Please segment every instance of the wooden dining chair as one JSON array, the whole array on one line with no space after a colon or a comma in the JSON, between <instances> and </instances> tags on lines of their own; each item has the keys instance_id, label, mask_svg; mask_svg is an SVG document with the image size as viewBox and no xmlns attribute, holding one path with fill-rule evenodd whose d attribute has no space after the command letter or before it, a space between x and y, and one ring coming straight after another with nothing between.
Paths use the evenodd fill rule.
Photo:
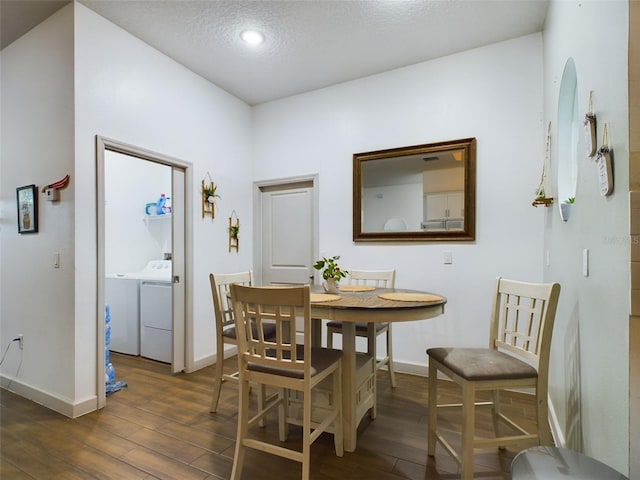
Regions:
<instances>
[{"instance_id":1,"label":"wooden dining chair","mask_svg":"<svg viewBox=\"0 0 640 480\"><path fill-rule=\"evenodd\" d=\"M552 445L553 441L548 419L547 386L551 340L560 287L558 283L529 283L497 278L490 328L489 348L428 348L429 374L428 381L429 395L428 456L434 456L438 441L461 467L461 480L471 480L474 474L473 457L476 448L505 447L509 445ZM535 393L537 430L532 434L500 411L499 390L532 388ZM461 429L462 443L461 449L458 453L437 429L437 410L461 406L463 420ZM443 374L462 388L462 404L438 404L437 389L439 372ZM475 410L481 406L491 407L495 438L480 438L475 436ZM492 391L492 402L477 402L476 395L478 391ZM505 424L510 428L504 431Z\"/></svg>"},{"instance_id":2,"label":"wooden dining chair","mask_svg":"<svg viewBox=\"0 0 640 480\"><path fill-rule=\"evenodd\" d=\"M356 323L356 336L367 338L367 351L376 361L376 371L387 364L392 389L396 387L395 372L393 362L392 339L392 327L391 323L375 323L374 327L375 331L369 332L368 323ZM347 286L355 285L370 286L378 288L394 288L395 282L395 270L380 270L376 271L356 270L349 269L347 277ZM336 321L329 321L327 324L327 348L333 348L333 334L342 334L342 322ZM386 334L386 353L384 357L377 359L377 336ZM374 411L372 416L375 417Z\"/></svg>"},{"instance_id":3,"label":"wooden dining chair","mask_svg":"<svg viewBox=\"0 0 640 480\"><path fill-rule=\"evenodd\" d=\"M333 432L336 455L342 457L343 451L341 351L311 346L310 290L308 285L297 287L251 287L233 284L231 288L238 339L240 374L240 393L237 437L231 479L240 480L246 449L250 448L297 461L302 464L302 480L308 480L310 473L310 447L323 431ZM279 419L279 441L284 442L287 437L288 423L297 423L297 419L288 418L288 390L302 392L302 451L292 449L250 435L249 428L273 408L278 407ZM249 382L273 386L278 390L278 397L270 400L253 417L249 417ZM321 382L332 376L333 404L314 410L312 419L312 392ZM272 322L276 329L276 337L271 341L264 336L262 327L267 322ZM296 318L302 319L303 344L296 344ZM323 419L317 417L324 413Z\"/></svg>"},{"instance_id":4,"label":"wooden dining chair","mask_svg":"<svg viewBox=\"0 0 640 480\"><path fill-rule=\"evenodd\" d=\"M217 357L215 367L214 390L210 410L212 414L216 412L223 382L228 381L238 383L238 370L232 374L225 374L223 370L224 362L224 344L237 345L236 330L232 306L230 302L230 286L235 283L245 285L253 285L253 275L251 271L226 274L216 274L212 273L209 275L213 301L216 331L216 353ZM265 324L263 333L267 338L271 338L276 334L274 325ZM263 403L265 398L264 387L260 387L258 402Z\"/></svg>"}]
</instances>

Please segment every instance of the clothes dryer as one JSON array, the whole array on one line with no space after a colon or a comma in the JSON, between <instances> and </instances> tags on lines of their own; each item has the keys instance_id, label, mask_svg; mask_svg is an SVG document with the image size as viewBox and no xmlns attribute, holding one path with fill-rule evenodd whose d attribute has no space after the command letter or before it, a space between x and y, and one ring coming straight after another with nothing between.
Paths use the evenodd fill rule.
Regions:
<instances>
[{"instance_id":1,"label":"clothes dryer","mask_svg":"<svg viewBox=\"0 0 640 480\"><path fill-rule=\"evenodd\" d=\"M172 357L172 286L170 282L142 280L140 286L140 346L141 356L167 363L171 363Z\"/></svg>"}]
</instances>

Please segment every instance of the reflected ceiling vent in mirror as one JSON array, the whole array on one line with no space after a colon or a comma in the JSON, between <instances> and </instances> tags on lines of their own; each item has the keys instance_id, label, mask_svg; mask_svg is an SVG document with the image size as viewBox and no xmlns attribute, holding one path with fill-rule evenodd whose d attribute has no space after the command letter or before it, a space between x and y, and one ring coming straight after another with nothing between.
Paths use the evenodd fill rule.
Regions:
<instances>
[{"instance_id":1,"label":"reflected ceiling vent in mirror","mask_svg":"<svg viewBox=\"0 0 640 480\"><path fill-rule=\"evenodd\" d=\"M559 92L558 107L558 141L557 182L558 203L562 220L566 222L575 198L578 170L578 148L580 123L578 113L577 75L574 61L570 56L565 65Z\"/></svg>"}]
</instances>

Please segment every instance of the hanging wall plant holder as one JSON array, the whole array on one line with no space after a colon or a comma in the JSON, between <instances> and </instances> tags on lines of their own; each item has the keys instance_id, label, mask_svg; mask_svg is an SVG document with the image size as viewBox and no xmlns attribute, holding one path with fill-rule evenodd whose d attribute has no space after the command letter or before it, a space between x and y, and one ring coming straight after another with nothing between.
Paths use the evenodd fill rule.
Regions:
<instances>
[{"instance_id":1,"label":"hanging wall plant holder","mask_svg":"<svg viewBox=\"0 0 640 480\"><path fill-rule=\"evenodd\" d=\"M202 219L206 216L210 215L212 219L215 218L215 199L221 197L216 193L217 187L210 177L207 172L207 177L209 178L209 182L206 184L204 178L201 183L202 211Z\"/></svg>"},{"instance_id":2,"label":"hanging wall plant holder","mask_svg":"<svg viewBox=\"0 0 640 480\"><path fill-rule=\"evenodd\" d=\"M596 117L593 112L592 101L592 91L589 92L588 107L588 111L585 115L584 126L585 132L585 136L586 152L588 157L593 157L596 153L597 148L596 127Z\"/></svg>"},{"instance_id":3,"label":"hanging wall plant holder","mask_svg":"<svg viewBox=\"0 0 640 480\"><path fill-rule=\"evenodd\" d=\"M233 248L239 253L239 235L240 223L235 210L234 210L229 218L228 234L229 236L229 253Z\"/></svg>"},{"instance_id":4,"label":"hanging wall plant holder","mask_svg":"<svg viewBox=\"0 0 640 480\"><path fill-rule=\"evenodd\" d=\"M551 121L548 124L546 139L545 151L540 182L535 192L535 197L532 202L532 206L537 207L538 205L542 205L548 208L553 202L553 197L546 197L547 192L545 189L547 171L549 162L550 153Z\"/></svg>"}]
</instances>

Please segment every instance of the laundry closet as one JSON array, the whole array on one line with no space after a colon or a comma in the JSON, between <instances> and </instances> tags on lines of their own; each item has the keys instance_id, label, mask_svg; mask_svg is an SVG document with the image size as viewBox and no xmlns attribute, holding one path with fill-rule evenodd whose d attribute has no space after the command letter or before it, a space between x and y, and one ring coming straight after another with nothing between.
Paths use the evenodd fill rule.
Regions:
<instances>
[{"instance_id":1,"label":"laundry closet","mask_svg":"<svg viewBox=\"0 0 640 480\"><path fill-rule=\"evenodd\" d=\"M110 351L144 357L171 364L172 356L172 274L171 167L124 154L106 150L105 156L105 302L110 306L111 332Z\"/></svg>"}]
</instances>

